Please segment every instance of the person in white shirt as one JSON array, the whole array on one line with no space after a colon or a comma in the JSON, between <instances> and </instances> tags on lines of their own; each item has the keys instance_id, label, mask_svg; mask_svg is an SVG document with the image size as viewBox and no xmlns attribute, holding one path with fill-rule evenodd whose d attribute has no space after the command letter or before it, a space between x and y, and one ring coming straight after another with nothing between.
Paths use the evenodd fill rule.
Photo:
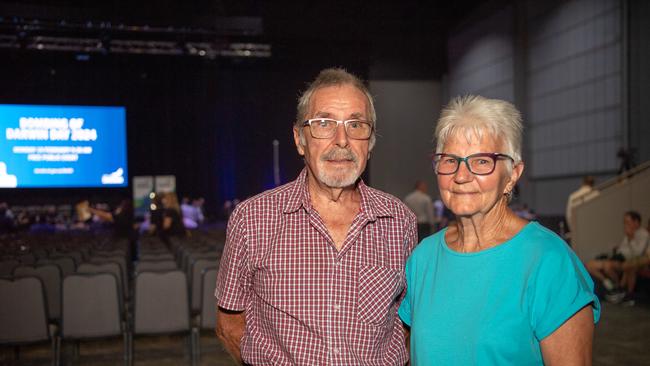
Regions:
<instances>
[{"instance_id":1,"label":"person in white shirt","mask_svg":"<svg viewBox=\"0 0 650 366\"><path fill-rule=\"evenodd\" d=\"M608 298L613 302L627 301L625 297L631 300L633 295L636 283L636 272L650 262L650 234L645 228L641 227L641 217L639 213L635 211L629 211L624 214L624 229L625 235L619 245L614 247L611 257L596 259L587 262L586 267L590 274L602 283L612 296ZM618 286L622 287L622 291L617 291Z\"/></svg>"},{"instance_id":2,"label":"person in white shirt","mask_svg":"<svg viewBox=\"0 0 650 366\"><path fill-rule=\"evenodd\" d=\"M576 225L573 219L573 212L576 207L580 204L598 195L598 191L593 188L595 180L593 176L586 176L583 178L583 182L580 188L569 195L569 197L567 201L565 217L567 225L570 231L575 230Z\"/></svg>"},{"instance_id":3,"label":"person in white shirt","mask_svg":"<svg viewBox=\"0 0 650 366\"><path fill-rule=\"evenodd\" d=\"M194 199L190 204L190 200L188 197L184 197L181 206L180 205L182 214L184 226L188 229L196 229L203 223L204 219L202 208L204 201L204 199L200 197Z\"/></svg>"},{"instance_id":4,"label":"person in white shirt","mask_svg":"<svg viewBox=\"0 0 650 366\"><path fill-rule=\"evenodd\" d=\"M433 209L433 203L431 198L427 193L428 190L425 181L418 181L415 186L415 190L407 195L404 199L405 204L414 212L417 217L418 227L418 241L419 241L432 234L432 228L435 224Z\"/></svg>"}]
</instances>

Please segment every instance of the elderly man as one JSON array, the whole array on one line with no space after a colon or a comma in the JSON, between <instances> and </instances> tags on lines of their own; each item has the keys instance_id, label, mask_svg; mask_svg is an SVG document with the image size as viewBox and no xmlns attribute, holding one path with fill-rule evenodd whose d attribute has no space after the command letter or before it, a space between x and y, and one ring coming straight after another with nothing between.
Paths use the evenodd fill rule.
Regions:
<instances>
[{"instance_id":1,"label":"elderly man","mask_svg":"<svg viewBox=\"0 0 650 366\"><path fill-rule=\"evenodd\" d=\"M226 243L217 280L217 336L231 354L240 362L253 365L404 365L407 361L404 330L397 315L398 306L405 293L404 264L416 241L416 218L397 198L368 187L360 179L375 141L375 112L371 95L359 79L341 69L328 69L321 72L299 99L293 133L297 151L304 159L305 167L295 181L256 196L238 205L229 220Z\"/></svg>"}]
</instances>

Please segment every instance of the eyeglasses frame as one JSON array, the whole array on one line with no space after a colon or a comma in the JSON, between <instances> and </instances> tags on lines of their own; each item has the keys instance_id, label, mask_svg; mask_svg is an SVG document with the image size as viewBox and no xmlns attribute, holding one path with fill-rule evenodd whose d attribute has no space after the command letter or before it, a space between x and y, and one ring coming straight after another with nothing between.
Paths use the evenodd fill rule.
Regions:
<instances>
[{"instance_id":1,"label":"eyeglasses frame","mask_svg":"<svg viewBox=\"0 0 650 366\"><path fill-rule=\"evenodd\" d=\"M506 154L500 153L480 153L472 154L468 156L464 157L460 157L456 155L447 153L437 153L433 154L432 161L433 168L435 173L439 175L452 175L457 173L461 166L461 162L465 162L466 168L467 166L469 172L475 175L484 176L492 174L496 168L496 164L498 160L509 159L514 162L514 158ZM471 168L469 163L469 159L478 157L488 157L495 161L491 171L487 173L475 173ZM436 157L451 157L455 159L458 163L455 171L448 173L441 173L437 171L436 166Z\"/></svg>"},{"instance_id":2,"label":"eyeglasses frame","mask_svg":"<svg viewBox=\"0 0 650 366\"><path fill-rule=\"evenodd\" d=\"M372 136L373 131L374 133L374 124L372 121L360 119L358 118L346 120L338 120L330 118L313 118L307 120L303 122L303 127L309 126L310 135L316 139L327 139L331 138L336 135L336 130L339 125L343 124L346 135L350 138L356 140L369 140ZM332 136L326 137L315 137L312 131L311 127L311 123L315 121L322 121L320 120L336 121L337 125ZM366 138L355 138L348 135L347 128L348 124L352 122L357 122L364 123L370 125L371 129L369 136Z\"/></svg>"}]
</instances>

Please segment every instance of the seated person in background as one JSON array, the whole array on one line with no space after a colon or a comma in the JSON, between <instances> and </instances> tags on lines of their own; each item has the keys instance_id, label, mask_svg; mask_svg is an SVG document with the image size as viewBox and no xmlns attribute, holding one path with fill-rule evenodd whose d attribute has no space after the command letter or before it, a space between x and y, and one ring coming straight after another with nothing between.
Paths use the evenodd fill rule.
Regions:
<instances>
[{"instance_id":1,"label":"seated person in background","mask_svg":"<svg viewBox=\"0 0 650 366\"><path fill-rule=\"evenodd\" d=\"M608 301L617 302L632 300L631 298L636 282L636 271L643 267L643 263L648 261L648 249L649 234L647 230L641 226L641 218L639 213L635 211L629 211L624 214L624 231L625 235L619 245L614 248L611 256L604 255L588 262L586 267L590 274L601 282L608 292ZM618 290L619 286L625 290L622 291Z\"/></svg>"},{"instance_id":2,"label":"seated person in background","mask_svg":"<svg viewBox=\"0 0 650 366\"><path fill-rule=\"evenodd\" d=\"M0 202L0 235L6 233L13 232L15 228L14 223L14 219L13 214L9 208L6 202Z\"/></svg>"},{"instance_id":3,"label":"seated person in background","mask_svg":"<svg viewBox=\"0 0 650 366\"><path fill-rule=\"evenodd\" d=\"M114 238L123 239L127 239L130 247L129 249L132 262L135 261L139 258L139 249L137 244L138 234L138 227L135 223L135 214L133 204L130 199L123 199L117 207L112 211L101 209L87 205L86 210L97 217L102 221L107 222L112 224L112 234Z\"/></svg>"},{"instance_id":4,"label":"seated person in background","mask_svg":"<svg viewBox=\"0 0 650 366\"><path fill-rule=\"evenodd\" d=\"M113 235L118 238L133 239L134 231L134 210L131 200L123 199L114 211L110 211L89 206L86 208L89 212L97 216L102 221L113 223Z\"/></svg>"},{"instance_id":5,"label":"seated person in background","mask_svg":"<svg viewBox=\"0 0 650 366\"><path fill-rule=\"evenodd\" d=\"M180 206L183 219L183 223L186 229L196 229L203 223L204 219L202 210L202 206L204 201L203 198L196 198L190 202L190 198L184 196L181 206Z\"/></svg>"}]
</instances>

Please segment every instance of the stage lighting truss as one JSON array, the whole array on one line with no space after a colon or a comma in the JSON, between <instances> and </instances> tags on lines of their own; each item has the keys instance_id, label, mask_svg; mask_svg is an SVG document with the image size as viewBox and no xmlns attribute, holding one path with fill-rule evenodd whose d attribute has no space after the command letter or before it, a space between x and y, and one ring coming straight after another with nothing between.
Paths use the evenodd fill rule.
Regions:
<instances>
[{"instance_id":1,"label":"stage lighting truss","mask_svg":"<svg viewBox=\"0 0 650 366\"><path fill-rule=\"evenodd\" d=\"M241 32L236 35L225 35L221 32L202 29L182 27L160 27L138 26L120 24L115 26L108 22L95 22L73 23L63 20L57 21L29 20L14 18L10 19L0 18L0 48L21 50L71 52L86 54L96 53L105 54L161 55L199 57L214 59L221 57L240 58L269 58L272 54L271 44L259 41L259 32Z\"/></svg>"}]
</instances>

